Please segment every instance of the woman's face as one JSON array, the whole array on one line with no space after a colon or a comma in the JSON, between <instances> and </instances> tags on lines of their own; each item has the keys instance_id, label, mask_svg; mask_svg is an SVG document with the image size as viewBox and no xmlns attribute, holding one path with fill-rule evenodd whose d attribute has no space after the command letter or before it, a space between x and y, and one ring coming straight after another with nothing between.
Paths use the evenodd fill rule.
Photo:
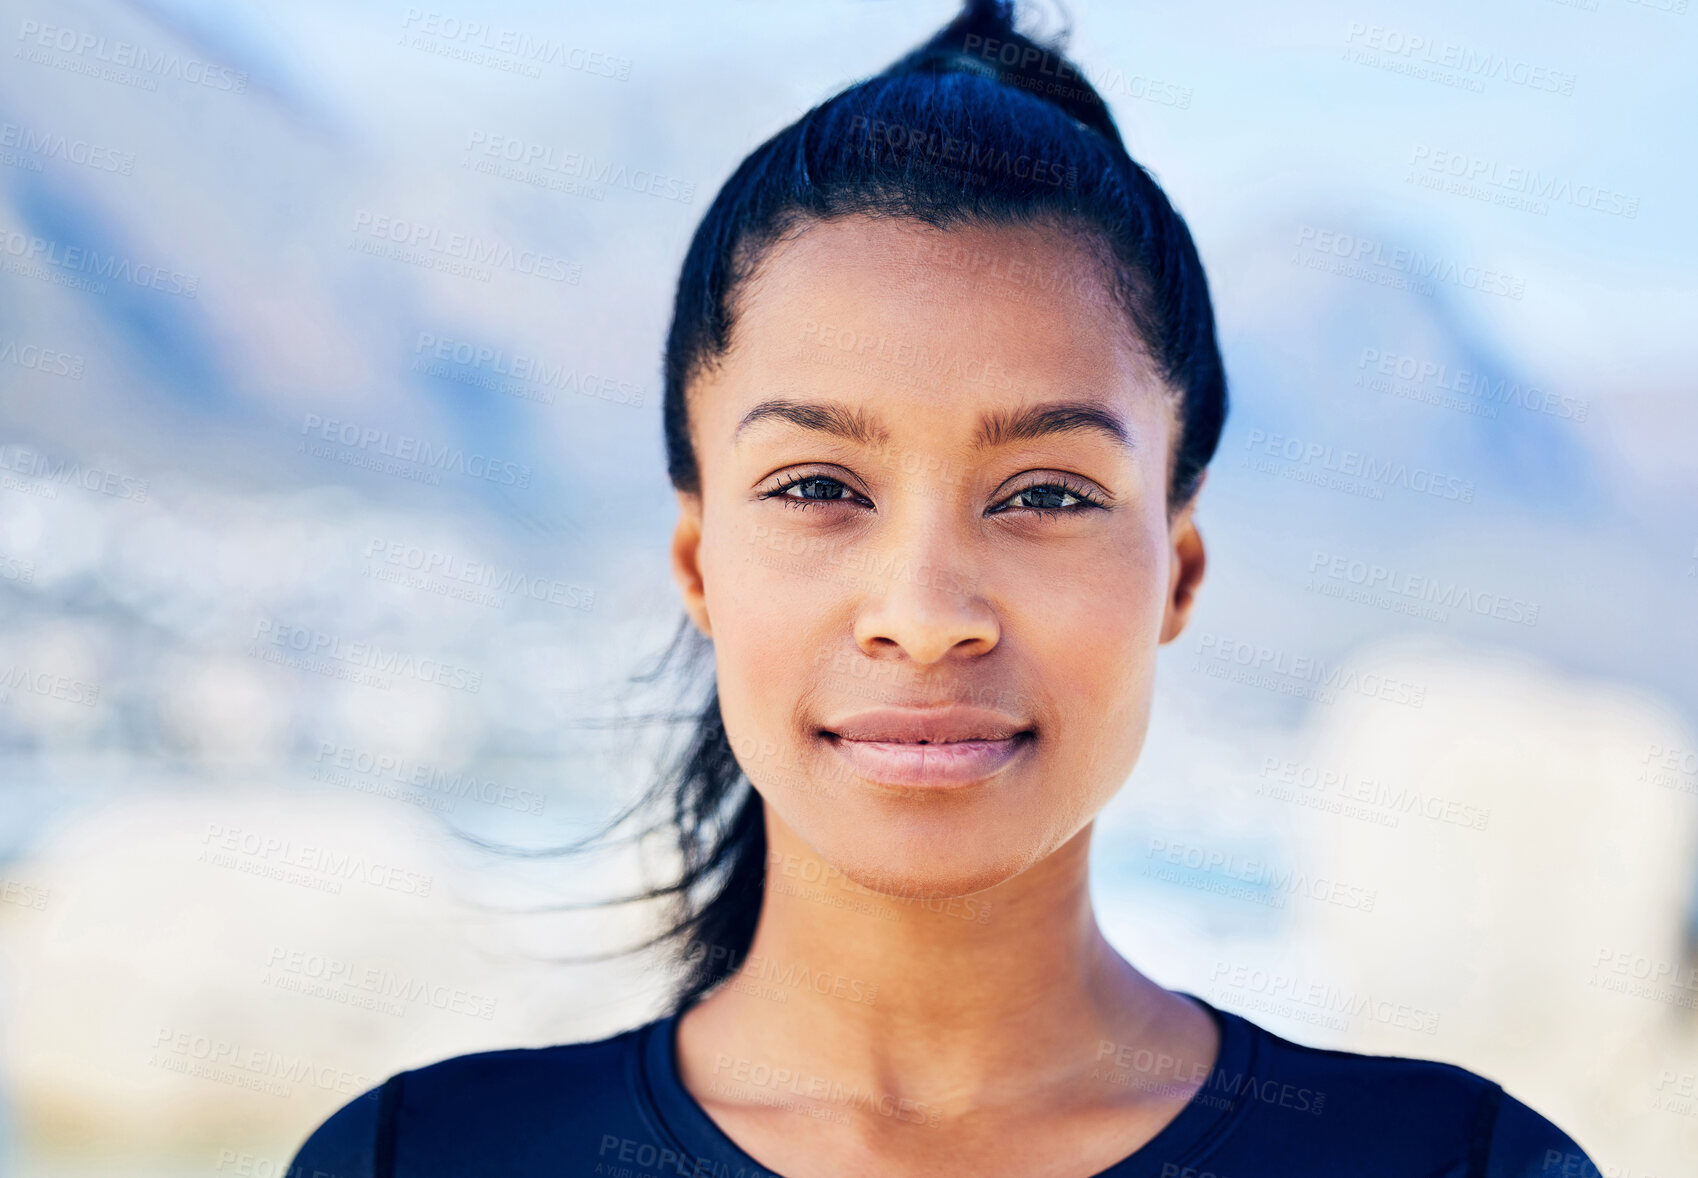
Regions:
<instances>
[{"instance_id":1,"label":"woman's face","mask_svg":"<svg viewBox=\"0 0 1698 1178\"><path fill-rule=\"evenodd\" d=\"M965 895L1005 881L1052 853L1086 826L1132 771L1147 729L1156 646L1178 635L1204 566L1189 510L1169 524L1165 494L1175 435L1168 394L1138 350L1093 258L1062 232L1029 227L932 229L914 221L854 217L816 224L771 250L740 298L730 351L690 387L692 430L703 492L684 496L672 556L688 610L714 643L721 708L735 755L769 808L820 857L861 885L894 895Z\"/></svg>"}]
</instances>

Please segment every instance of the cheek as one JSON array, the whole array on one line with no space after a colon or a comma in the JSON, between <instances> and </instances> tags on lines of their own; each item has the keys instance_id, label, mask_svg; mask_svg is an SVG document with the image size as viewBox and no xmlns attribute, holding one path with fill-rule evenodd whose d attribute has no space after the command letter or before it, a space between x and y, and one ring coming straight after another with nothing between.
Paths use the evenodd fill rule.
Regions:
<instances>
[{"instance_id":1,"label":"cheek","mask_svg":"<svg viewBox=\"0 0 1698 1178\"><path fill-rule=\"evenodd\" d=\"M806 552L809 538L795 528L785 529L782 520L765 523L736 520L708 521L701 555L707 611L711 624L720 697L728 732L734 740L787 740L789 719L810 680L818 678L833 649L828 642L836 595L830 583L831 567Z\"/></svg>"},{"instance_id":2,"label":"cheek","mask_svg":"<svg viewBox=\"0 0 1698 1178\"><path fill-rule=\"evenodd\" d=\"M1125 751L1101 740L1109 731L1135 738L1148 707L1166 598L1168 571L1165 527L1132 529L1117 542L1064 573L1045 572L1021 591L1021 632L1032 649L1056 722L1072 732L1064 747L1122 760ZM1086 728L1098 734L1087 738Z\"/></svg>"},{"instance_id":3,"label":"cheek","mask_svg":"<svg viewBox=\"0 0 1698 1178\"><path fill-rule=\"evenodd\" d=\"M1165 610L1169 562L1164 532L1142 526L1129 529L1088 550L1059 559L1045 559L1023 568L1019 584L1009 586L1006 601L1017 604L1020 629L1031 640L1058 651L1069 651L1082 663L1123 661L1131 651L1153 656Z\"/></svg>"}]
</instances>

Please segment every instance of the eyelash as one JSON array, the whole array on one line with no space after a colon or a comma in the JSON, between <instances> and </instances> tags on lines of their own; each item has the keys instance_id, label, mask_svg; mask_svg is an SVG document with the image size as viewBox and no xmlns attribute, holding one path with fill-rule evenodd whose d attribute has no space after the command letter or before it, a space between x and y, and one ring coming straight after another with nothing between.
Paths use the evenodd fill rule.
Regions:
<instances>
[{"instance_id":1,"label":"eyelash","mask_svg":"<svg viewBox=\"0 0 1698 1178\"><path fill-rule=\"evenodd\" d=\"M1001 502L1005 503L1009 500L1034 490L1045 489L1060 490L1080 501L1079 505L1063 509L1049 508L1022 508L1045 518L1061 515L1074 515L1105 506L1096 496L1074 482L1064 478L1052 478L1019 488ZM853 495L853 490L840 480L822 474L801 474L791 478L781 485L761 494L760 499L776 498L786 505L803 510L813 507L852 501L848 497L813 499L785 494L790 488L809 482L834 483Z\"/></svg>"}]
</instances>

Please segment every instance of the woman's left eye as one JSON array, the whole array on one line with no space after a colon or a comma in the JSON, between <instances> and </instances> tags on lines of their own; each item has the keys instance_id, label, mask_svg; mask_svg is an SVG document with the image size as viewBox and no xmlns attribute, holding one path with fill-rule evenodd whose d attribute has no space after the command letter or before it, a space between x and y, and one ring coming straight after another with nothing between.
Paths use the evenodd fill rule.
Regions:
<instances>
[{"instance_id":1,"label":"woman's left eye","mask_svg":"<svg viewBox=\"0 0 1698 1178\"><path fill-rule=\"evenodd\" d=\"M1064 514L1078 513L1084 510L1103 506L1098 500L1082 489L1063 483L1039 483L1022 489L1002 502L1006 505L1012 503L1030 510L1042 512L1060 511Z\"/></svg>"}]
</instances>

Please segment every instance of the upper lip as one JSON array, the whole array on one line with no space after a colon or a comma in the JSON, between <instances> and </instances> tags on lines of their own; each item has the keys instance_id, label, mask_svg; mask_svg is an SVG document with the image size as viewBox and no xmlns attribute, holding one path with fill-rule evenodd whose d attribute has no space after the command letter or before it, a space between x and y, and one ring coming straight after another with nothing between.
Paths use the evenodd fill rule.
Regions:
<instances>
[{"instance_id":1,"label":"upper lip","mask_svg":"<svg viewBox=\"0 0 1698 1178\"><path fill-rule=\"evenodd\" d=\"M940 709L917 709L885 708L857 713L824 726L822 731L849 740L907 743L942 743L975 740L1002 740L1033 730L1031 725L995 711L965 706L952 706Z\"/></svg>"}]
</instances>

